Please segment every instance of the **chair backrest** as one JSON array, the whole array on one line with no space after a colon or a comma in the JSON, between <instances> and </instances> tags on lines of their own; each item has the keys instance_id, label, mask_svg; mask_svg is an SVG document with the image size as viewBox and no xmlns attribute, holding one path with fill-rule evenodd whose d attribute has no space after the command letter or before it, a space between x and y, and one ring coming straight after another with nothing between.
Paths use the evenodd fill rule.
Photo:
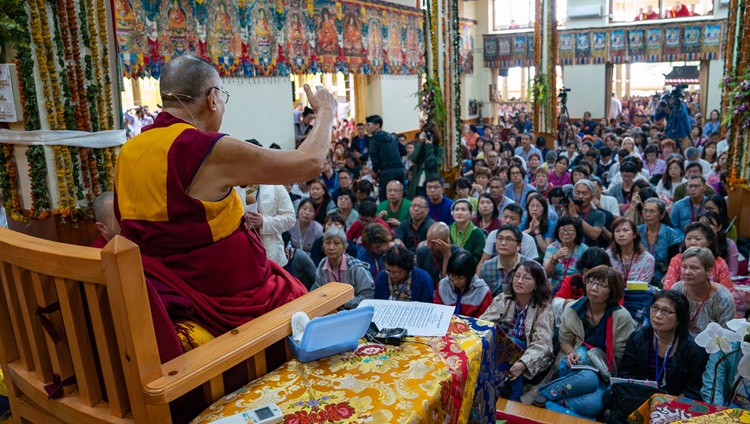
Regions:
<instances>
[{"instance_id":1,"label":"chair backrest","mask_svg":"<svg viewBox=\"0 0 750 424\"><path fill-rule=\"evenodd\" d=\"M0 274L2 281L0 300L0 361L5 376L13 415L35 422L142 422L147 410L142 394L143 383L160 377L162 372L149 307L148 300L138 246L119 236L102 250L42 240L0 227Z\"/></svg>"},{"instance_id":2,"label":"chair backrest","mask_svg":"<svg viewBox=\"0 0 750 424\"><path fill-rule=\"evenodd\" d=\"M331 283L275 309L205 344L163 364L160 361L139 248L127 239L117 236L102 249L84 247L49 241L0 228L0 362L5 378L13 416L36 423L171 423L169 403L202 386L205 405L210 404L225 394L222 375L244 361L250 380L266 373L265 350L291 334L291 316L298 311L305 312L312 318L333 312L353 297L353 289L349 284Z\"/></svg>"}]
</instances>

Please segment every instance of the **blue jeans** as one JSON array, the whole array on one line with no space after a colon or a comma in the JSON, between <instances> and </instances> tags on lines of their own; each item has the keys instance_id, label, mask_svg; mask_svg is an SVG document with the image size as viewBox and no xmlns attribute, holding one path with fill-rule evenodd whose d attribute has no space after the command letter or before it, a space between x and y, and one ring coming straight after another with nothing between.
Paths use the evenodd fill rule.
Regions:
<instances>
[{"instance_id":1,"label":"blue jeans","mask_svg":"<svg viewBox=\"0 0 750 424\"><path fill-rule=\"evenodd\" d=\"M548 400L583 416L590 417L595 417L603 410L602 397L606 387L599 379L598 373L588 370L572 370L567 366L567 362L564 358L560 363L558 369L559 378L538 389L539 393ZM579 347L577 352L581 358L581 363L587 363L586 347Z\"/></svg>"}]
</instances>

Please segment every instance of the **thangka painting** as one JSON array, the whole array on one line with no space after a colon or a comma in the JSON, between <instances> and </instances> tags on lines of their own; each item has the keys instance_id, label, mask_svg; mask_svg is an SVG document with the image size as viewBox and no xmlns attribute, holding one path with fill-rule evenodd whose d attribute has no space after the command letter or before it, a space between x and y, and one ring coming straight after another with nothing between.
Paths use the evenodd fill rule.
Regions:
<instances>
[{"instance_id":1,"label":"thangka painting","mask_svg":"<svg viewBox=\"0 0 750 424\"><path fill-rule=\"evenodd\" d=\"M474 37L474 33L476 25L475 21L460 19L459 24L461 39L460 64L459 65L460 72L466 74L472 74L474 69L473 65L474 55L473 57Z\"/></svg>"},{"instance_id":2,"label":"thangka painting","mask_svg":"<svg viewBox=\"0 0 750 424\"><path fill-rule=\"evenodd\" d=\"M416 74L424 69L424 52L423 15L421 10L378 1L338 0L113 0L117 44L123 75L132 77L151 76L158 78L163 64L172 57L184 54L191 54L204 58L214 65L222 76L270 76L322 72Z\"/></svg>"},{"instance_id":3,"label":"thangka painting","mask_svg":"<svg viewBox=\"0 0 750 424\"><path fill-rule=\"evenodd\" d=\"M659 23L612 29L580 30L563 30L559 31L558 56L558 63L562 65L599 63L651 62L697 60L712 60L722 56L725 21L699 21L675 23ZM508 34L486 34L483 41L485 66L492 68L506 68L516 66L530 66L533 62L533 41L527 41L516 33ZM512 54L507 58L503 57L500 46L511 46Z\"/></svg>"}]
</instances>

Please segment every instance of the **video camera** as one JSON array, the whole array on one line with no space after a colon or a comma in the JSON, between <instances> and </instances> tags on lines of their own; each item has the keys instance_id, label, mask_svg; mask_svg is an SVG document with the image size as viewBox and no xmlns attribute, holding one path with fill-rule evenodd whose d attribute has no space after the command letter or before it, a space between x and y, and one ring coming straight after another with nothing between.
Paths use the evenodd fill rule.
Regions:
<instances>
[{"instance_id":1,"label":"video camera","mask_svg":"<svg viewBox=\"0 0 750 424\"><path fill-rule=\"evenodd\" d=\"M566 194L560 200L560 205L563 206L569 206L571 202L575 205L577 206L581 206L583 205L583 201L578 199L575 199L572 191L566 191Z\"/></svg>"},{"instance_id":2,"label":"video camera","mask_svg":"<svg viewBox=\"0 0 750 424\"><path fill-rule=\"evenodd\" d=\"M565 105L567 101L567 95L571 90L570 88L562 87L561 87L557 96L557 97L561 99L562 104Z\"/></svg>"},{"instance_id":3,"label":"video camera","mask_svg":"<svg viewBox=\"0 0 750 424\"><path fill-rule=\"evenodd\" d=\"M668 106L672 109L676 109L682 101L684 97L684 90L689 87L685 84L678 84L668 93L665 92L661 97L660 102L660 107Z\"/></svg>"}]
</instances>

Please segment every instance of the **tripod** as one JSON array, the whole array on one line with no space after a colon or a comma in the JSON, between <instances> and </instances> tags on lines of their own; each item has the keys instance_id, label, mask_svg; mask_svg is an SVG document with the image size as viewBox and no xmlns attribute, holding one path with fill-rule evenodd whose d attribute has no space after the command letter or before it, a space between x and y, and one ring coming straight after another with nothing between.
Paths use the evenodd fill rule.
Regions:
<instances>
[{"instance_id":1,"label":"tripod","mask_svg":"<svg viewBox=\"0 0 750 424\"><path fill-rule=\"evenodd\" d=\"M567 106L567 92L561 92L558 96L561 100L561 104L560 111L557 117L557 123L558 133L555 138L557 142L562 145L556 147L564 149L567 141L567 126L566 124L570 122L570 118ZM565 135L566 139L564 141L560 135Z\"/></svg>"}]
</instances>

